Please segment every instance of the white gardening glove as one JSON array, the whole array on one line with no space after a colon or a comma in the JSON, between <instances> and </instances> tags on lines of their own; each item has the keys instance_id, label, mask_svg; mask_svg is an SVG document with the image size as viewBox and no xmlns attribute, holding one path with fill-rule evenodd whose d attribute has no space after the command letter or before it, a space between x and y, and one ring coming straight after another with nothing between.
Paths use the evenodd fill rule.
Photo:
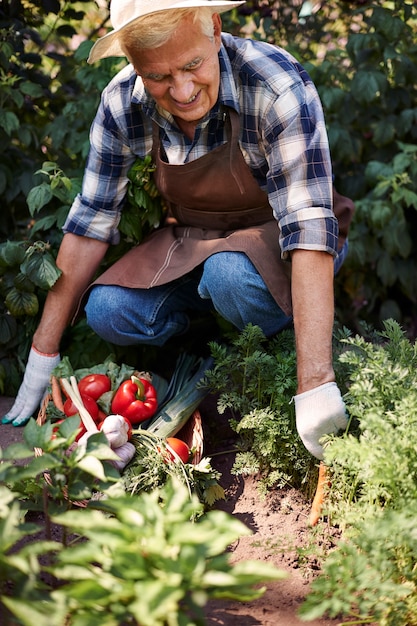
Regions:
<instances>
[{"instance_id":1,"label":"white gardening glove","mask_svg":"<svg viewBox=\"0 0 417 626\"><path fill-rule=\"evenodd\" d=\"M309 452L318 459L323 459L323 448L319 440L326 434L337 433L338 430L347 428L348 418L345 405L338 387L335 382L329 382L313 389L294 396L297 430L302 441Z\"/></svg>"},{"instance_id":2,"label":"white gardening glove","mask_svg":"<svg viewBox=\"0 0 417 626\"><path fill-rule=\"evenodd\" d=\"M59 364L61 359L59 354L49 355L41 353L32 346L28 359L23 380L14 403L12 407L6 415L2 418L1 423L4 424L11 423L15 426L21 426L27 423L29 419L37 410L49 384L52 371Z\"/></svg>"}]
</instances>

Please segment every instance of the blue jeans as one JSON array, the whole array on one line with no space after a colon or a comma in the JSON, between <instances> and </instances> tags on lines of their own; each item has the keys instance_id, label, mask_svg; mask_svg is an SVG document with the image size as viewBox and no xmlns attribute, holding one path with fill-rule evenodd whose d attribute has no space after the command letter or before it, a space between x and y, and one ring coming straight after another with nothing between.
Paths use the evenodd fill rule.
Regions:
<instances>
[{"instance_id":1,"label":"blue jeans","mask_svg":"<svg viewBox=\"0 0 417 626\"><path fill-rule=\"evenodd\" d=\"M105 340L116 345L129 346L141 344L162 346L172 337L186 332L189 325L188 312L216 311L225 319L242 331L249 322L259 326L268 338L288 326L293 321L279 307L269 292L263 280L250 260L243 252L220 252L211 256L199 267L187 275L167 284L149 289L134 289L117 286L95 285L91 291L85 308L88 323L95 332ZM346 254L335 259L335 271L337 271Z\"/></svg>"}]
</instances>

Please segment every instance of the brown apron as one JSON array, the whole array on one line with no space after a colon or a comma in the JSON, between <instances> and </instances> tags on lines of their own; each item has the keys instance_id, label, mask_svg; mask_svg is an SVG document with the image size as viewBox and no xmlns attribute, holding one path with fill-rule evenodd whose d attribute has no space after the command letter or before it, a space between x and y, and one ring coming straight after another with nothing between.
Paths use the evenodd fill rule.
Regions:
<instances>
[{"instance_id":1,"label":"brown apron","mask_svg":"<svg viewBox=\"0 0 417 626\"><path fill-rule=\"evenodd\" d=\"M164 225L127 253L96 280L94 284L112 284L133 288L149 288L167 283L186 274L206 260L209 256L222 251L242 251L251 259L278 305L287 315L291 314L290 264L281 259L278 223L273 217L266 193L261 190L245 161L238 144L239 132L239 116L233 109L229 109L228 126L231 133L230 140L197 160L181 165L171 165L161 159L158 127L154 123L153 154L156 163L155 180L156 184L167 203L176 222ZM344 212L351 201L343 197Z\"/></svg>"}]
</instances>

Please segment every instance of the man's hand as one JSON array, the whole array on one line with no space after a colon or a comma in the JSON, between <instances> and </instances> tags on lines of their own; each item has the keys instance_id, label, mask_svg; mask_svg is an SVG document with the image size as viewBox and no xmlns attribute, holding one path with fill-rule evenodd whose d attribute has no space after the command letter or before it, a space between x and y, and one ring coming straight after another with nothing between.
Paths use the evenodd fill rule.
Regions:
<instances>
[{"instance_id":1,"label":"man's hand","mask_svg":"<svg viewBox=\"0 0 417 626\"><path fill-rule=\"evenodd\" d=\"M296 415L296 423L298 432L305 446L313 456L319 459L323 459L323 448L319 440L326 434L337 433L338 430L346 428L348 420L346 412L346 408L339 389L335 382L330 382L295 396L294 398Z\"/></svg>"},{"instance_id":2,"label":"man's hand","mask_svg":"<svg viewBox=\"0 0 417 626\"><path fill-rule=\"evenodd\" d=\"M60 355L46 355L38 351L32 346L29 356L23 380L15 401L11 409L0 421L4 424L11 423L15 426L21 426L25 424L38 408L50 381L51 374L53 370L60 362Z\"/></svg>"}]
</instances>

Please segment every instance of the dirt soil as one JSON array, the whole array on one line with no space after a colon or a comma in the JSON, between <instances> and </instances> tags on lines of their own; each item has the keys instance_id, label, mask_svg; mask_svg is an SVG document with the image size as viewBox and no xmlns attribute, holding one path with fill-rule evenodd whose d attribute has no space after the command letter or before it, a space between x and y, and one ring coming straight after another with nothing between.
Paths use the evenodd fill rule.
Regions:
<instances>
[{"instance_id":1,"label":"dirt soil","mask_svg":"<svg viewBox=\"0 0 417 626\"><path fill-rule=\"evenodd\" d=\"M232 561L252 559L270 562L287 573L287 579L267 584L266 592L260 599L249 603L230 601L211 601L206 608L207 626L302 626L303 622L298 618L298 611L308 592L311 582L319 570L320 545L315 546L308 526L309 504L297 491L291 489L274 491L264 500L260 498L256 479L239 477L230 474L235 454L233 450L235 441L226 417L218 415L212 402L203 403L201 410L204 426L205 447L203 455L212 457L212 465L222 473L221 483L226 493L226 500L218 502L216 507L236 516L254 532L251 536L239 539L230 549ZM23 429L7 425L0 425L0 447L4 448L14 442L21 440ZM337 626L339 620L320 619L307 622L312 626ZM0 415L5 414L14 400L0 396ZM308 556L300 560L298 550L309 547Z\"/></svg>"}]
</instances>

